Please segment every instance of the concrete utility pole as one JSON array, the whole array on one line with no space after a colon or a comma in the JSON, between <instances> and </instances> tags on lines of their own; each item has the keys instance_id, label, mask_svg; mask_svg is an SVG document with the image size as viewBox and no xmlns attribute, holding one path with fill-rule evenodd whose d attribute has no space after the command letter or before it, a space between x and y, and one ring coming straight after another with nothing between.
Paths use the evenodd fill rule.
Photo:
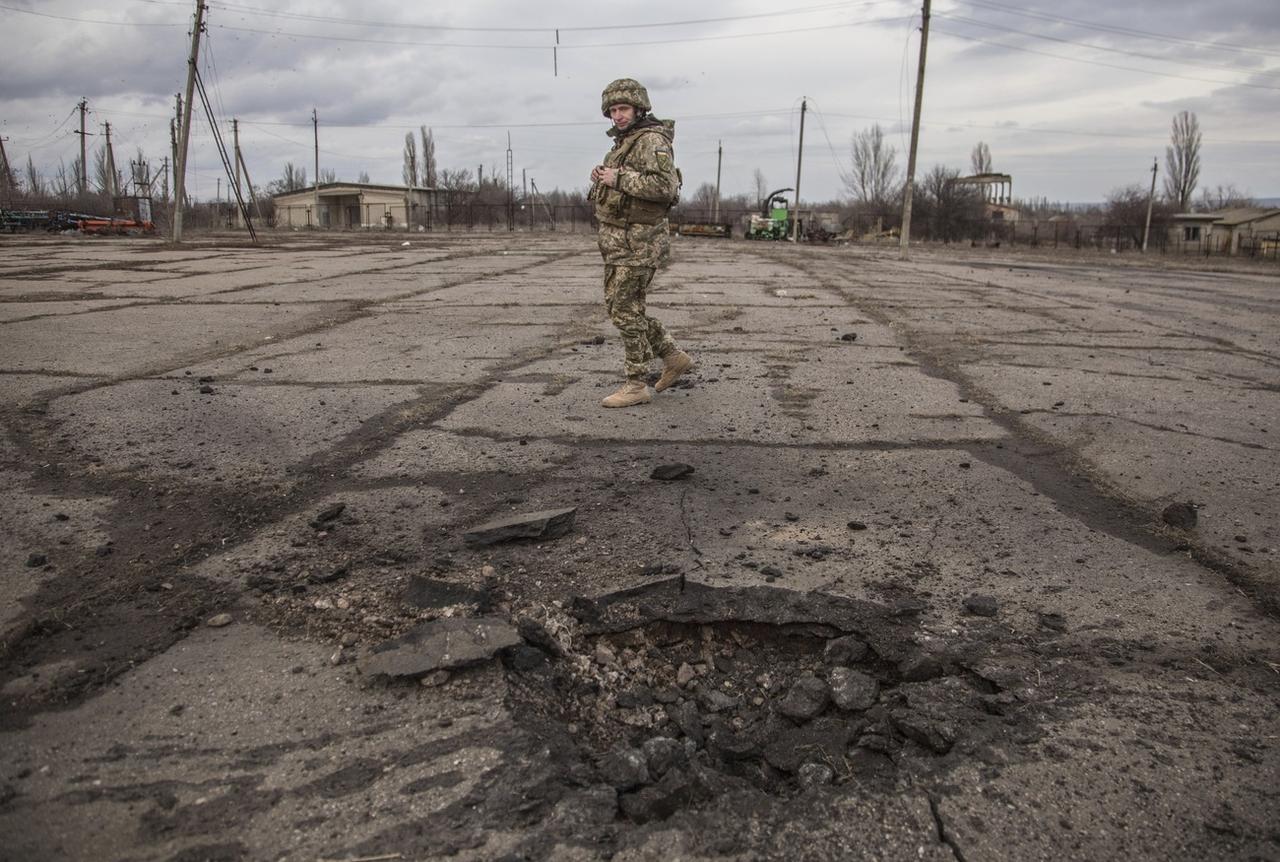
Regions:
<instances>
[{"instance_id":1,"label":"concrete utility pole","mask_svg":"<svg viewBox=\"0 0 1280 862\"><path fill-rule=\"evenodd\" d=\"M200 39L203 28L203 19L205 8L204 0L196 0L196 8L188 66L188 73L185 99L182 103L181 140L175 164L175 206L173 220L173 242L178 243L182 241L183 213L183 204L185 192L185 177L190 136L191 112Z\"/></svg>"},{"instance_id":2,"label":"concrete utility pole","mask_svg":"<svg viewBox=\"0 0 1280 862\"><path fill-rule=\"evenodd\" d=\"M167 155L163 161L163 172L162 199L163 201L167 202L169 198L169 158Z\"/></svg>"},{"instance_id":3,"label":"concrete utility pole","mask_svg":"<svg viewBox=\"0 0 1280 862\"><path fill-rule=\"evenodd\" d=\"M78 106L80 114L80 128L78 132L80 139L80 153L79 192L82 197L87 191L87 174L86 143L87 133L85 128L87 108L87 99L82 98Z\"/></svg>"},{"instance_id":4,"label":"concrete utility pole","mask_svg":"<svg viewBox=\"0 0 1280 862\"><path fill-rule=\"evenodd\" d=\"M113 198L119 195L113 149L111 139L111 133L110 122L104 123L105 133L106 161L106 169L108 176L108 186L107 190Z\"/></svg>"},{"instance_id":5,"label":"concrete utility pole","mask_svg":"<svg viewBox=\"0 0 1280 862\"><path fill-rule=\"evenodd\" d=\"M0 181L3 185L3 191L8 194L12 194L15 187L15 183L10 163L3 145L9 139L4 137L0 137L0 167L2 167L2 171L0 171Z\"/></svg>"},{"instance_id":6,"label":"concrete utility pole","mask_svg":"<svg viewBox=\"0 0 1280 862\"><path fill-rule=\"evenodd\" d=\"M718 141L717 174L714 203L713 222L719 223L720 203L721 170L722 164L722 141Z\"/></svg>"},{"instance_id":7,"label":"concrete utility pole","mask_svg":"<svg viewBox=\"0 0 1280 862\"><path fill-rule=\"evenodd\" d=\"M313 107L314 162L315 171L313 209L315 214L315 225L318 229L320 225L320 204L319 187L320 175L319 166L318 133L318 116L315 108Z\"/></svg>"},{"instance_id":8,"label":"concrete utility pole","mask_svg":"<svg viewBox=\"0 0 1280 862\"><path fill-rule=\"evenodd\" d=\"M909 255L910 231L914 176L915 172L921 115L928 35L931 6L931 0L923 0L921 38L911 137L903 207L902 226L900 234L900 257L905 260Z\"/></svg>"},{"instance_id":9,"label":"concrete utility pole","mask_svg":"<svg viewBox=\"0 0 1280 862\"><path fill-rule=\"evenodd\" d=\"M1158 156L1154 161L1152 171L1152 178L1147 207L1142 247L1142 252L1145 253L1148 247L1148 240L1153 208L1154 194L1158 169Z\"/></svg>"},{"instance_id":10,"label":"concrete utility pole","mask_svg":"<svg viewBox=\"0 0 1280 862\"><path fill-rule=\"evenodd\" d=\"M507 165L507 204L508 226L508 231L514 231L515 218L514 213L513 180L513 154L510 134L508 131L508 146L506 151Z\"/></svg>"},{"instance_id":11,"label":"concrete utility pole","mask_svg":"<svg viewBox=\"0 0 1280 862\"><path fill-rule=\"evenodd\" d=\"M235 192L234 197L238 202L241 198L241 189L240 152L238 132L238 119L233 119L233 152ZM241 209L237 203L235 210L234 226L238 228L243 226Z\"/></svg>"},{"instance_id":12,"label":"concrete utility pole","mask_svg":"<svg viewBox=\"0 0 1280 862\"><path fill-rule=\"evenodd\" d=\"M792 237L793 242L798 242L800 214L800 186L804 131L804 124L807 107L807 97L802 102L796 175L795 188L795 205L793 214Z\"/></svg>"}]
</instances>

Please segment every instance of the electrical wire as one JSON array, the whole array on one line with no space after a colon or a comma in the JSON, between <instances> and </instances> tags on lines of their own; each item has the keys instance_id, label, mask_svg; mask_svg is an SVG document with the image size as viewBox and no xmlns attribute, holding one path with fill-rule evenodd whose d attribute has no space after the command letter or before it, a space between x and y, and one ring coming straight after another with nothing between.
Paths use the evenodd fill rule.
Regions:
<instances>
[{"instance_id":1,"label":"electrical wire","mask_svg":"<svg viewBox=\"0 0 1280 862\"><path fill-rule=\"evenodd\" d=\"M0 4L0 9L12 12L50 19L83 23L137 27L157 27L170 28L182 25L175 23L144 22L92 19L52 14Z\"/></svg>"},{"instance_id":2,"label":"electrical wire","mask_svg":"<svg viewBox=\"0 0 1280 862\"><path fill-rule=\"evenodd\" d=\"M1035 33L1010 27L969 18L941 13L935 13L933 17L1006 32L1057 43L1081 47L1143 59L1205 69L1212 71L1245 72L1252 74L1276 74L1276 69L1249 69L1231 65L1198 63L1178 57L1164 57L1058 37Z\"/></svg>"},{"instance_id":3,"label":"electrical wire","mask_svg":"<svg viewBox=\"0 0 1280 862\"><path fill-rule=\"evenodd\" d=\"M860 2L833 2L814 6L751 14L651 23L573 26L507 27L472 27L369 20L286 12L265 9L232 2L213 2L209 6L246 14L302 21L380 28L428 30L446 32L536 33L540 34L624 30L687 26L806 14L817 12L876 5L883 0L860 0Z\"/></svg>"}]
</instances>

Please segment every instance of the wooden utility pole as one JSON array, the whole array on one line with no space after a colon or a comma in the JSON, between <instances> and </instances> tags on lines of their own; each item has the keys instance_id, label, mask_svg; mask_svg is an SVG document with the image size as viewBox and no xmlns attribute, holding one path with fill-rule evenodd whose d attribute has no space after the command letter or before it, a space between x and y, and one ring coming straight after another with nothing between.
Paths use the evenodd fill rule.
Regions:
<instances>
[{"instance_id":1,"label":"wooden utility pole","mask_svg":"<svg viewBox=\"0 0 1280 862\"><path fill-rule=\"evenodd\" d=\"M514 203L513 176L513 153L511 145L511 140L510 133L508 130L508 146L506 151L507 165L507 205L508 227L508 231L514 231L515 224Z\"/></svg>"},{"instance_id":2,"label":"wooden utility pole","mask_svg":"<svg viewBox=\"0 0 1280 862\"><path fill-rule=\"evenodd\" d=\"M792 236L792 242L798 241L800 216L800 186L805 116L807 108L807 98L802 100L796 175L795 188L795 203L793 215Z\"/></svg>"},{"instance_id":3,"label":"wooden utility pole","mask_svg":"<svg viewBox=\"0 0 1280 862\"><path fill-rule=\"evenodd\" d=\"M80 139L80 153L79 192L82 197L87 191L87 162L86 155L87 151L86 144L87 134L86 129L87 99L82 98L78 106L80 114L80 128L78 132Z\"/></svg>"},{"instance_id":4,"label":"wooden utility pole","mask_svg":"<svg viewBox=\"0 0 1280 862\"><path fill-rule=\"evenodd\" d=\"M908 163L904 192L902 223L900 235L900 251L902 259L907 259L909 251L913 188L922 110L922 103L928 35L931 6L931 0L923 0L920 50Z\"/></svg>"},{"instance_id":5,"label":"wooden utility pole","mask_svg":"<svg viewBox=\"0 0 1280 862\"><path fill-rule=\"evenodd\" d=\"M319 162L318 135L318 117L316 109L313 107L314 162L315 173L313 203L313 208L315 216L315 227L320 228L320 207L319 184L320 179Z\"/></svg>"},{"instance_id":6,"label":"wooden utility pole","mask_svg":"<svg viewBox=\"0 0 1280 862\"><path fill-rule=\"evenodd\" d=\"M721 178L722 156L722 141L718 141L717 174L714 203L713 222L719 223L720 213L720 196Z\"/></svg>"},{"instance_id":7,"label":"wooden utility pole","mask_svg":"<svg viewBox=\"0 0 1280 862\"><path fill-rule=\"evenodd\" d=\"M1152 171L1152 178L1147 207L1142 246L1142 252L1145 253L1148 247L1148 240L1153 208L1154 195L1158 169L1158 156L1154 161Z\"/></svg>"},{"instance_id":8,"label":"wooden utility pole","mask_svg":"<svg viewBox=\"0 0 1280 862\"><path fill-rule=\"evenodd\" d=\"M234 196L238 203L241 198L241 189L240 152L238 132L238 119L233 119L233 153L235 192ZM234 225L238 228L243 226L241 207L236 203Z\"/></svg>"},{"instance_id":9,"label":"wooden utility pole","mask_svg":"<svg viewBox=\"0 0 1280 862\"><path fill-rule=\"evenodd\" d=\"M182 103L182 115L179 151L175 160L175 207L173 221L173 242L178 243L182 241L183 213L183 204L185 192L185 178L191 127L191 113L200 38L202 33L205 4L204 0L196 0L196 8L189 59L185 99Z\"/></svg>"}]
</instances>

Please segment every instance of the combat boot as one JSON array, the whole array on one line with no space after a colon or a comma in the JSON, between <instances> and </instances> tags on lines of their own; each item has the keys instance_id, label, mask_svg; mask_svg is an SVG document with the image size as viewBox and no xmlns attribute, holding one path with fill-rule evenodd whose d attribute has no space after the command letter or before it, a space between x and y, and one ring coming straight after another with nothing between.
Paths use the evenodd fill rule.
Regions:
<instances>
[{"instance_id":1,"label":"combat boot","mask_svg":"<svg viewBox=\"0 0 1280 862\"><path fill-rule=\"evenodd\" d=\"M602 406L608 408L626 407L649 403L651 398L648 388L643 379L628 379L624 385L616 392L602 400Z\"/></svg>"},{"instance_id":2,"label":"combat boot","mask_svg":"<svg viewBox=\"0 0 1280 862\"><path fill-rule=\"evenodd\" d=\"M693 358L683 351L675 351L664 358L664 368L660 377L654 386L655 391L661 392L673 385L677 379L689 370L694 364Z\"/></svg>"}]
</instances>

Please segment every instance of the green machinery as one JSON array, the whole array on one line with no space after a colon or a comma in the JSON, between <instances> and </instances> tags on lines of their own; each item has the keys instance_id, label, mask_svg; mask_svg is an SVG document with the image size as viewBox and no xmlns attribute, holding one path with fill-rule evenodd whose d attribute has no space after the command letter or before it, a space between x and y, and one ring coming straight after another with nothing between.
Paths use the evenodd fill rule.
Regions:
<instances>
[{"instance_id":1,"label":"green machinery","mask_svg":"<svg viewBox=\"0 0 1280 862\"><path fill-rule=\"evenodd\" d=\"M770 192L763 200L760 213L751 215L745 238L765 240L785 240L789 234L791 225L789 204L783 193L794 190L788 187Z\"/></svg>"}]
</instances>

